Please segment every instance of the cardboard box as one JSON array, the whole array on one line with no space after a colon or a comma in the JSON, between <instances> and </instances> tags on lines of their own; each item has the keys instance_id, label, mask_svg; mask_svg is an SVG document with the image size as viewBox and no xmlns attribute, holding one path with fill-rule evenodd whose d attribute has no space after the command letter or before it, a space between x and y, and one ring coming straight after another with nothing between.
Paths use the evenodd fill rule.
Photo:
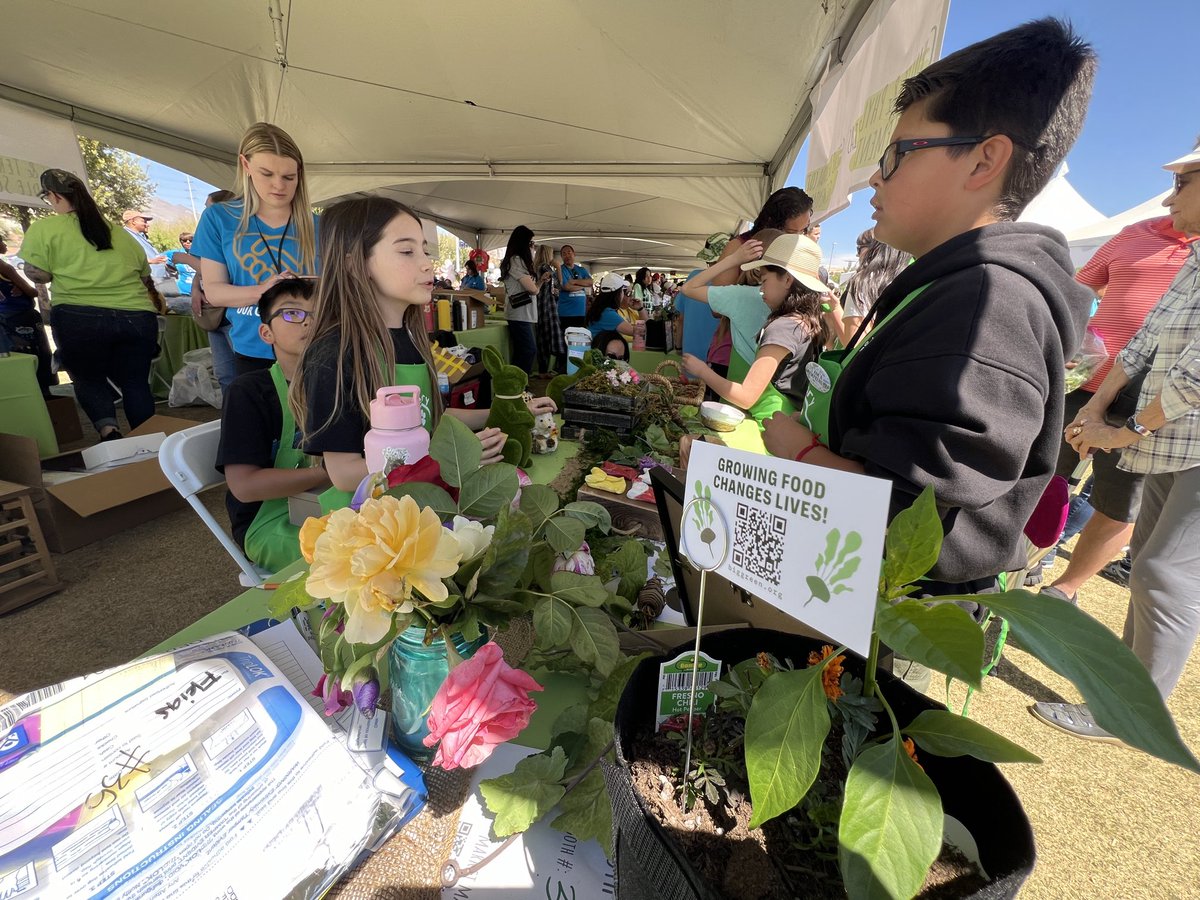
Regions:
<instances>
[{"instance_id":1,"label":"cardboard box","mask_svg":"<svg viewBox=\"0 0 1200 900\"><path fill-rule=\"evenodd\" d=\"M434 301L438 306L437 327L458 332L483 327L485 323L485 318L491 307L492 298L483 291L469 290L448 291L444 290L435 292ZM449 320L449 325L442 324Z\"/></svg>"},{"instance_id":2,"label":"cardboard box","mask_svg":"<svg viewBox=\"0 0 1200 900\"><path fill-rule=\"evenodd\" d=\"M39 460L36 440L23 436L0 433L0 478L33 488L34 507L48 546L53 552L68 552L169 512L186 507L186 503L162 473L157 457L94 473L53 485L43 485L43 470L66 471L85 467L80 451L65 453ZM159 433L169 434L194 426L194 421L156 415L129 433L135 436Z\"/></svg>"},{"instance_id":3,"label":"cardboard box","mask_svg":"<svg viewBox=\"0 0 1200 900\"><path fill-rule=\"evenodd\" d=\"M320 502L320 495L315 492L307 491L300 494L288 496L289 521L293 526L301 527L309 517L319 518L323 515Z\"/></svg>"},{"instance_id":4,"label":"cardboard box","mask_svg":"<svg viewBox=\"0 0 1200 900\"><path fill-rule=\"evenodd\" d=\"M73 397L62 397L57 396L47 399L46 404L54 429L59 446L82 440L83 434L79 410Z\"/></svg>"},{"instance_id":5,"label":"cardboard box","mask_svg":"<svg viewBox=\"0 0 1200 900\"><path fill-rule=\"evenodd\" d=\"M152 458L157 459L157 454L166 435L162 431L153 434L143 435L136 435L104 442L84 448L80 452L86 469L91 470L112 468Z\"/></svg>"}]
</instances>

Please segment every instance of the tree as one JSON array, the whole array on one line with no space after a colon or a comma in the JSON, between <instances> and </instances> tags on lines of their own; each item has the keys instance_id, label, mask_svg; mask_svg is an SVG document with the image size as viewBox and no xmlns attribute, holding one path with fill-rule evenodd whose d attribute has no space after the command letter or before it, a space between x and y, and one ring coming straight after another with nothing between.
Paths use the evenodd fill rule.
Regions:
<instances>
[{"instance_id":1,"label":"tree","mask_svg":"<svg viewBox=\"0 0 1200 900\"><path fill-rule=\"evenodd\" d=\"M448 261L452 263L456 260L456 244L459 248L459 255L460 264L465 261L469 250L468 246L451 233L439 228L438 235L437 265L439 269Z\"/></svg>"},{"instance_id":2,"label":"tree","mask_svg":"<svg viewBox=\"0 0 1200 900\"><path fill-rule=\"evenodd\" d=\"M153 198L156 187L134 154L90 139L79 137L78 141L86 170L91 193L105 219L119 224L123 210L144 208ZM0 214L17 220L26 231L32 221L50 213L49 209L0 204Z\"/></svg>"}]
</instances>

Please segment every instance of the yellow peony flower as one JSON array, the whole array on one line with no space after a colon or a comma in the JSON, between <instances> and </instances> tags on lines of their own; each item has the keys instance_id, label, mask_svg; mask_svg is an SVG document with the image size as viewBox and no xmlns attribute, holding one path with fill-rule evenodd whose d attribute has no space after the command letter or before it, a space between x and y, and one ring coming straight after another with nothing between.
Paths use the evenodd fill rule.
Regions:
<instances>
[{"instance_id":1,"label":"yellow peony flower","mask_svg":"<svg viewBox=\"0 0 1200 900\"><path fill-rule=\"evenodd\" d=\"M320 517L308 517L299 530L299 540L302 556L307 563L312 563L316 541L326 529L328 515Z\"/></svg>"}]
</instances>

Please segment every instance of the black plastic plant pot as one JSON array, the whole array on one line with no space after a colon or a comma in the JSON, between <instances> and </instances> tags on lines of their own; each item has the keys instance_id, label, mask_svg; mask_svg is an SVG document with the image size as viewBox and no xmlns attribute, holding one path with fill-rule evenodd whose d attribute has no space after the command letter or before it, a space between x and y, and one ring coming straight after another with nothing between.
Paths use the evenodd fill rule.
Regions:
<instances>
[{"instance_id":1,"label":"black plastic plant pot","mask_svg":"<svg viewBox=\"0 0 1200 900\"><path fill-rule=\"evenodd\" d=\"M631 676L619 703L615 723L617 764L606 764L604 773L613 811L616 894L618 900L720 900L719 890L705 883L672 836L644 806L633 785L629 765L637 738L649 735L653 726L659 664L693 647L691 641L660 657L644 660ZM920 750L920 763L939 790L945 813L965 825L978 846L980 862L991 881L965 897L987 900L1014 898L1033 869L1036 857L1032 829L1016 795L995 765L971 757L941 758ZM701 649L729 666L765 651L799 666L806 665L809 652L820 649L822 642L771 630L734 629L702 638ZM889 675L879 675L879 684L902 726L924 710L945 708ZM844 667L861 678L866 665L862 658L849 653Z\"/></svg>"}]
</instances>

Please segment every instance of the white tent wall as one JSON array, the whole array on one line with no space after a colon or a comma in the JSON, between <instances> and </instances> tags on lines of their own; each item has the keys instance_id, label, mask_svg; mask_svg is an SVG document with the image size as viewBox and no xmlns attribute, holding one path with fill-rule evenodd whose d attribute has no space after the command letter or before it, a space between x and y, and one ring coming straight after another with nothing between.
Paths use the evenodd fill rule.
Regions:
<instances>
[{"instance_id":1,"label":"white tent wall","mask_svg":"<svg viewBox=\"0 0 1200 900\"><path fill-rule=\"evenodd\" d=\"M1105 216L1084 199L1067 179L1068 167L1065 161L1048 184L1025 208L1018 221L1035 223L1054 228L1065 234L1094 225L1105 220Z\"/></svg>"}]
</instances>

